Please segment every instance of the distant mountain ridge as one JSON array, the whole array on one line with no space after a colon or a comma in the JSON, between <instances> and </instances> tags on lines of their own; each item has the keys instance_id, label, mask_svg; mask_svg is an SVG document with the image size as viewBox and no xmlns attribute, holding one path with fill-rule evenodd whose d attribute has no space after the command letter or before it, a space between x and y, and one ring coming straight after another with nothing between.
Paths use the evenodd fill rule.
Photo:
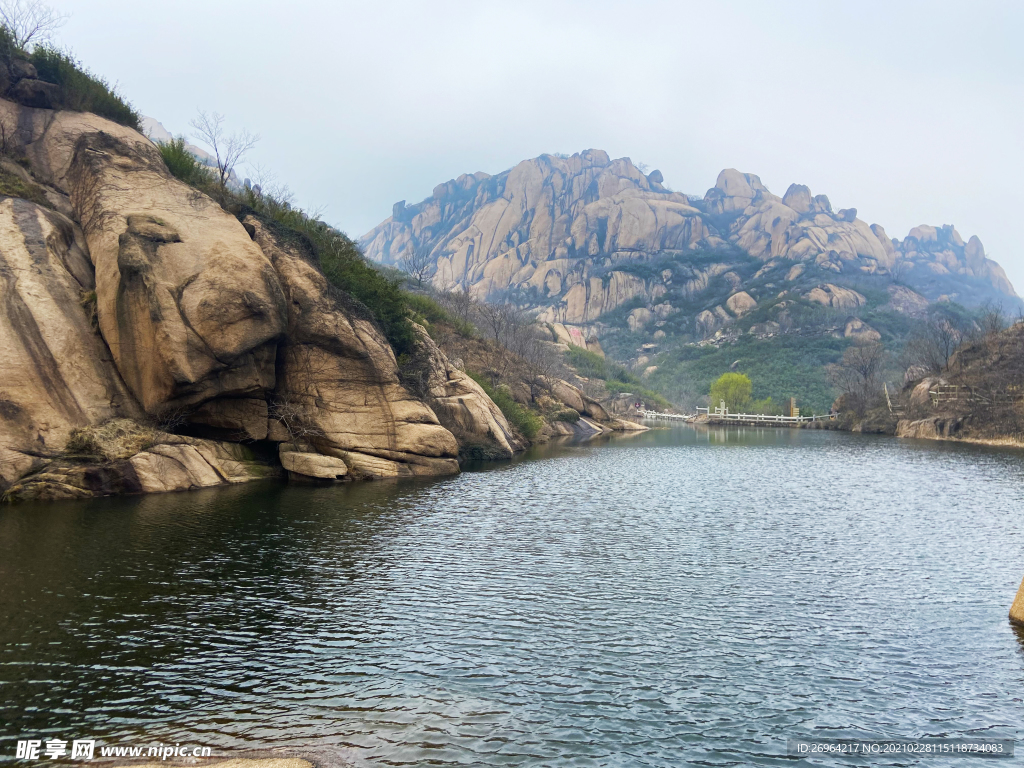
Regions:
<instances>
[{"instance_id":1,"label":"distant mountain ridge","mask_svg":"<svg viewBox=\"0 0 1024 768\"><path fill-rule=\"evenodd\" d=\"M408 254L430 254L430 278L437 288L461 287L480 298L504 294L539 309L540 320L600 327L618 308L633 307L631 329L685 310L690 323L677 323L680 330L702 339L786 289L817 302L831 301L829 290L869 280L880 285L898 282L928 300L951 300L972 306L988 301L1015 305L1020 301L1000 265L987 257L976 235L965 242L953 226L918 226L902 240L889 238L882 227L859 220L855 207L834 211L828 198L794 183L781 198L768 190L757 176L726 168L702 199L666 189L660 170L645 174L627 158L612 160L605 151L592 149L568 157L543 154L500 174L468 173L435 188L431 197L415 205L395 204L392 216L359 240L368 258L387 264L401 263ZM613 325L624 326L624 318L610 318Z\"/></svg>"}]
</instances>

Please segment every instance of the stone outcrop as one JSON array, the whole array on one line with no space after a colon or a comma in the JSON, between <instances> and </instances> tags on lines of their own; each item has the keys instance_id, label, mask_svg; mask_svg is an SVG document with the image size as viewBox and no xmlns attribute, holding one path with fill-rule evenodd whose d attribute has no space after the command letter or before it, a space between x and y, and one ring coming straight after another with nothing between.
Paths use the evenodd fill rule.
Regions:
<instances>
[{"instance_id":1,"label":"stone outcrop","mask_svg":"<svg viewBox=\"0 0 1024 768\"><path fill-rule=\"evenodd\" d=\"M286 334L277 353L277 365L270 433L288 438L301 437L323 453L343 460L355 477L389 477L409 475L451 474L458 471L456 439L439 423L433 411L402 386L393 351L368 314L331 287L300 244L280 241L258 218L250 217L244 222L253 228L253 238L271 262L282 286L286 308Z\"/></svg>"},{"instance_id":2,"label":"stone outcrop","mask_svg":"<svg viewBox=\"0 0 1024 768\"><path fill-rule=\"evenodd\" d=\"M142 426L132 419L114 419L98 425L74 429L62 456L48 462L37 472L29 474L12 484L4 498L20 500L50 500L84 498L101 495L158 492L203 488L244 482L276 476L276 469L258 458L244 445L170 434Z\"/></svg>"},{"instance_id":3,"label":"stone outcrop","mask_svg":"<svg viewBox=\"0 0 1024 768\"><path fill-rule=\"evenodd\" d=\"M326 456L315 451L314 447L296 443L280 443L279 448L279 456L282 467L288 472L289 479L338 481L346 479L347 471L347 466L341 459L331 456Z\"/></svg>"},{"instance_id":4,"label":"stone outcrop","mask_svg":"<svg viewBox=\"0 0 1024 768\"><path fill-rule=\"evenodd\" d=\"M966 243L953 226L947 225L940 227L922 225L912 229L905 240L899 244L902 274L906 280L927 283L932 276L957 275L978 278L989 283L1000 293L1010 296L1016 295L1002 267L987 258L982 244L978 236L972 236Z\"/></svg>"},{"instance_id":5,"label":"stone outcrop","mask_svg":"<svg viewBox=\"0 0 1024 768\"><path fill-rule=\"evenodd\" d=\"M99 328L123 380L146 412L156 417L170 410L192 407L216 397L262 397L273 388L276 345L284 330L284 298L273 268L236 219L211 200L170 176L154 144L133 130L90 114L21 109L8 102L0 102L0 119L18 121L24 152L37 176L67 195L84 237L95 278L95 304Z\"/></svg>"},{"instance_id":6,"label":"stone outcrop","mask_svg":"<svg viewBox=\"0 0 1024 768\"><path fill-rule=\"evenodd\" d=\"M385 263L400 263L404 255L416 249L428 249L436 263L433 279L435 286L462 285L479 297L510 288L534 289L552 300L553 308L544 320L583 324L648 291L646 281L626 271L602 269L604 260L631 260L644 253L723 245L687 196L665 190L659 181L655 185L627 159L611 160L603 150L589 150L567 158L547 155L523 162L503 175L469 174L437 187L432 197L415 206L406 207L360 240L369 257Z\"/></svg>"},{"instance_id":7,"label":"stone outcrop","mask_svg":"<svg viewBox=\"0 0 1024 768\"><path fill-rule=\"evenodd\" d=\"M721 173L715 186L705 196L709 212L723 214L731 212L737 216L727 226L728 239L755 258L767 261L772 258L813 263L820 267L838 272L848 271L847 264L862 272L874 272L891 268L895 260L877 234L865 223L857 219L855 210L847 210L835 215L827 196L821 195L813 196L806 186L793 183L781 199L769 192L756 176L726 170Z\"/></svg>"},{"instance_id":8,"label":"stone outcrop","mask_svg":"<svg viewBox=\"0 0 1024 768\"><path fill-rule=\"evenodd\" d=\"M739 317L756 307L756 302L746 291L740 291L730 296L726 302L727 309L734 315Z\"/></svg>"},{"instance_id":9,"label":"stone outcrop","mask_svg":"<svg viewBox=\"0 0 1024 768\"><path fill-rule=\"evenodd\" d=\"M1020 625L1024 625L1024 580L1022 580L1010 609L1009 618L1014 622Z\"/></svg>"},{"instance_id":10,"label":"stone outcrop","mask_svg":"<svg viewBox=\"0 0 1024 768\"><path fill-rule=\"evenodd\" d=\"M902 419L898 422L895 436L905 438L930 439L949 439L957 437L962 432L965 425L963 418L928 417L930 418L914 420Z\"/></svg>"},{"instance_id":11,"label":"stone outcrop","mask_svg":"<svg viewBox=\"0 0 1024 768\"><path fill-rule=\"evenodd\" d=\"M478 383L463 371L455 367L422 327L415 326L419 341L417 358L410 367L416 366L424 399L433 409L442 425L457 437L463 454L475 459L510 458L526 445L514 432L503 414Z\"/></svg>"},{"instance_id":12,"label":"stone outcrop","mask_svg":"<svg viewBox=\"0 0 1024 768\"><path fill-rule=\"evenodd\" d=\"M892 285L887 289L891 300L884 306L887 310L917 318L924 317L927 313L929 303L926 298L902 285Z\"/></svg>"},{"instance_id":13,"label":"stone outcrop","mask_svg":"<svg viewBox=\"0 0 1024 768\"><path fill-rule=\"evenodd\" d=\"M711 310L705 310L699 313L695 319L696 332L699 338L707 338L711 336L718 330L732 324L733 320L732 316L719 304Z\"/></svg>"},{"instance_id":14,"label":"stone outcrop","mask_svg":"<svg viewBox=\"0 0 1024 768\"><path fill-rule=\"evenodd\" d=\"M579 347L604 357L605 355L597 337L592 331L588 333L587 328L555 322L546 324L552 335L551 340L557 344L563 345L565 351L571 346Z\"/></svg>"},{"instance_id":15,"label":"stone outcrop","mask_svg":"<svg viewBox=\"0 0 1024 768\"><path fill-rule=\"evenodd\" d=\"M31 171L3 159L0 172L17 177L34 199L0 198L0 346L6 369L0 385L0 488L11 498L63 498L205 487L271 476L283 469L293 478L332 480L458 473L459 443L431 408L403 384L393 350L367 309L330 285L302 241L283 241L253 215L243 223L204 195L172 178L154 144L133 130L90 114L46 111L0 99L0 120L17 127L15 148ZM445 361L438 405L454 426L489 433L507 456L523 447L511 434L500 411L471 379Z\"/></svg>"},{"instance_id":16,"label":"stone outcrop","mask_svg":"<svg viewBox=\"0 0 1024 768\"><path fill-rule=\"evenodd\" d=\"M843 337L852 339L857 343L863 343L879 341L882 335L858 317L849 317L845 323Z\"/></svg>"},{"instance_id":17,"label":"stone outcrop","mask_svg":"<svg viewBox=\"0 0 1024 768\"><path fill-rule=\"evenodd\" d=\"M6 98L28 107L52 109L60 106L61 90L57 85L41 79L35 66L25 59L13 58L7 65L0 61L0 97Z\"/></svg>"},{"instance_id":18,"label":"stone outcrop","mask_svg":"<svg viewBox=\"0 0 1024 768\"><path fill-rule=\"evenodd\" d=\"M0 201L0 354L4 373L0 380L0 479L9 484L63 450L72 430L117 417L138 415L138 409L122 381L103 340L89 320L95 303L93 275L82 238L72 222L59 214L22 199L3 197Z\"/></svg>"},{"instance_id":19,"label":"stone outcrop","mask_svg":"<svg viewBox=\"0 0 1024 768\"><path fill-rule=\"evenodd\" d=\"M833 284L824 284L816 287L804 294L804 298L827 307L840 310L847 310L854 309L864 306L867 302L865 297L856 291L839 287Z\"/></svg>"}]
</instances>

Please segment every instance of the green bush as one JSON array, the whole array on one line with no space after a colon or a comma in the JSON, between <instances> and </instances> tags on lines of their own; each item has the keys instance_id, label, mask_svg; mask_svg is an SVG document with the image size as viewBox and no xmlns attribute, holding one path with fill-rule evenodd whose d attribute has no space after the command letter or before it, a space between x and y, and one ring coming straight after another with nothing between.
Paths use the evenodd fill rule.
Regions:
<instances>
[{"instance_id":1,"label":"green bush","mask_svg":"<svg viewBox=\"0 0 1024 768\"><path fill-rule=\"evenodd\" d=\"M553 420L571 423L575 423L579 421L581 417L579 413L575 409L569 408L556 413L553 417Z\"/></svg>"},{"instance_id":2,"label":"green bush","mask_svg":"<svg viewBox=\"0 0 1024 768\"><path fill-rule=\"evenodd\" d=\"M177 137L168 142L158 144L161 155L170 172L178 179L190 185L199 187L214 182L210 170L193 155L186 145L185 137Z\"/></svg>"},{"instance_id":3,"label":"green bush","mask_svg":"<svg viewBox=\"0 0 1024 768\"><path fill-rule=\"evenodd\" d=\"M485 392L500 409L508 422L515 430L528 439L533 439L537 434L543 425L542 419L528 409L516 402L506 390L493 388L482 376L467 370L467 374L483 388Z\"/></svg>"},{"instance_id":4,"label":"green bush","mask_svg":"<svg viewBox=\"0 0 1024 768\"><path fill-rule=\"evenodd\" d=\"M27 57L36 68L40 79L57 85L60 90L60 106L65 109L93 113L134 129L139 130L141 116L135 108L117 93L115 88L109 85L107 81L91 73L69 52L45 45L36 47Z\"/></svg>"},{"instance_id":5,"label":"green bush","mask_svg":"<svg viewBox=\"0 0 1024 768\"><path fill-rule=\"evenodd\" d=\"M589 378L595 378L604 379L609 378L606 359L596 353L574 345L570 345L567 355L567 362L582 376Z\"/></svg>"}]
</instances>

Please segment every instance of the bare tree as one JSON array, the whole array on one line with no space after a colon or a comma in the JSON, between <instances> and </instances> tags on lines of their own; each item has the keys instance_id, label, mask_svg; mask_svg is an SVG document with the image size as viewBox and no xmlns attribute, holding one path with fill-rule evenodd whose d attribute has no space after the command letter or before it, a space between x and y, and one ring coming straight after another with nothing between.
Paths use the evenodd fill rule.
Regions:
<instances>
[{"instance_id":1,"label":"bare tree","mask_svg":"<svg viewBox=\"0 0 1024 768\"><path fill-rule=\"evenodd\" d=\"M951 361L966 339L967 332L954 317L942 313L938 313L929 318L927 322L912 335L907 344L907 352L912 363L923 367L931 373L941 373L949 371Z\"/></svg>"},{"instance_id":2,"label":"bare tree","mask_svg":"<svg viewBox=\"0 0 1024 768\"><path fill-rule=\"evenodd\" d=\"M845 396L848 406L858 414L863 414L881 394L882 373L887 359L883 346L877 343L868 343L851 346L847 348L840 363L828 366L826 370L830 382Z\"/></svg>"},{"instance_id":3,"label":"bare tree","mask_svg":"<svg viewBox=\"0 0 1024 768\"><path fill-rule=\"evenodd\" d=\"M500 344L503 344L507 333L508 325L512 318L514 307L506 303L497 303L483 302L477 304L474 309L475 320L477 325L483 329L485 334Z\"/></svg>"},{"instance_id":4,"label":"bare tree","mask_svg":"<svg viewBox=\"0 0 1024 768\"><path fill-rule=\"evenodd\" d=\"M475 302L468 292L457 287L450 287L438 294L438 299L442 306L454 317L463 322L470 323L475 310Z\"/></svg>"},{"instance_id":5,"label":"bare tree","mask_svg":"<svg viewBox=\"0 0 1024 768\"><path fill-rule=\"evenodd\" d=\"M261 137L244 129L241 133L226 134L224 128L224 116L216 112L208 113L199 109L197 116L189 123L194 130L193 136L211 149L217 166L217 175L220 186L223 190L235 167L255 145Z\"/></svg>"},{"instance_id":6,"label":"bare tree","mask_svg":"<svg viewBox=\"0 0 1024 768\"><path fill-rule=\"evenodd\" d=\"M1009 324L1006 313L1002 305L991 302L986 302L981 308L978 320L978 327L981 333L984 338L989 338L994 336L1007 328Z\"/></svg>"},{"instance_id":7,"label":"bare tree","mask_svg":"<svg viewBox=\"0 0 1024 768\"><path fill-rule=\"evenodd\" d=\"M0 0L0 24L9 32L16 47L26 50L30 47L51 41L55 32L66 23L69 15L56 12L49 6L37 0Z\"/></svg>"},{"instance_id":8,"label":"bare tree","mask_svg":"<svg viewBox=\"0 0 1024 768\"><path fill-rule=\"evenodd\" d=\"M325 432L319 424L317 400L321 382L329 381L336 375L331 364L331 358L314 345L300 343L286 346L284 350L284 378L278 380L278 390L269 403L269 414L287 433L292 442L308 442L324 436Z\"/></svg>"},{"instance_id":9,"label":"bare tree","mask_svg":"<svg viewBox=\"0 0 1024 768\"><path fill-rule=\"evenodd\" d=\"M893 266L889 269L891 283L902 283L911 267L911 264L904 256L900 255L896 257Z\"/></svg>"},{"instance_id":10,"label":"bare tree","mask_svg":"<svg viewBox=\"0 0 1024 768\"><path fill-rule=\"evenodd\" d=\"M410 246L403 255L399 258L399 264L402 269L414 277L420 286L424 283L431 269L434 265L434 261L429 251L423 249Z\"/></svg>"}]
</instances>

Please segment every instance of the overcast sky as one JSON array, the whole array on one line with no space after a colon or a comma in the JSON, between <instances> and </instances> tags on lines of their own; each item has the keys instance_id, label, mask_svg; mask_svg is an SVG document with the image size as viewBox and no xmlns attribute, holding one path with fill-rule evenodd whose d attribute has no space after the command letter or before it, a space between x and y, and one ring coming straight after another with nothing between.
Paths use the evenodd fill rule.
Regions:
<instances>
[{"instance_id":1,"label":"overcast sky","mask_svg":"<svg viewBox=\"0 0 1024 768\"><path fill-rule=\"evenodd\" d=\"M324 217L356 238L389 216L394 201L424 199L436 184L468 171L500 172L528 157L595 147L660 169L673 189L702 195L726 166L757 174L778 195L796 181L829 196L834 208L856 207L861 218L902 239L915 224L954 224L965 239L976 233L1019 290L1024 289L1024 251L1020 246L1024 201L1024 2L926 2L708 2L557 2L327 2L52 0L71 17L57 37L95 72L115 82L136 106L175 133L185 132L198 107L224 113L230 125L262 134L252 160L272 169L304 207L324 209Z\"/></svg>"}]
</instances>

